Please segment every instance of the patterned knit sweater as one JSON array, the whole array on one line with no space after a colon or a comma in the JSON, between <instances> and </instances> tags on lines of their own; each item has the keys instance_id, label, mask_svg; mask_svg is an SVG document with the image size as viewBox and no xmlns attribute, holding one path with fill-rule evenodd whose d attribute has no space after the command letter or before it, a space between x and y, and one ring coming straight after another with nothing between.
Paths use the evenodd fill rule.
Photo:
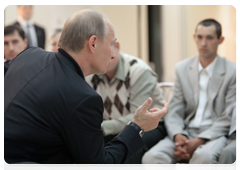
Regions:
<instances>
[{"instance_id":1,"label":"patterned knit sweater","mask_svg":"<svg viewBox=\"0 0 240 170\"><path fill-rule=\"evenodd\" d=\"M153 103L150 108L155 107L162 108L165 102L163 94L163 90L158 86L157 78L157 74L142 60L136 57L123 53L119 53L119 64L115 75L113 79L109 81L106 75L91 75L85 78L91 87L102 97L104 105L103 122L103 127L105 135L113 134L113 135L118 133L125 127L127 123L133 119L133 116L136 110L148 97L152 97Z\"/></svg>"}]
</instances>

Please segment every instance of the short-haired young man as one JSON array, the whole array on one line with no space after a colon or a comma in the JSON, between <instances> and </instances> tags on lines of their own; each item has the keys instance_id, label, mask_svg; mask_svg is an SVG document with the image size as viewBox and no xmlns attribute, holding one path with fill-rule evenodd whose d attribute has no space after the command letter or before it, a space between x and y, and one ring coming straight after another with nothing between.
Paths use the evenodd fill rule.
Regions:
<instances>
[{"instance_id":1,"label":"short-haired young man","mask_svg":"<svg viewBox=\"0 0 240 170\"><path fill-rule=\"evenodd\" d=\"M11 60L15 57L22 51L27 47L27 40L25 37L24 31L21 28L21 27L13 25L9 25L9 26L4 27L4 56L5 60Z\"/></svg>"},{"instance_id":2,"label":"short-haired young man","mask_svg":"<svg viewBox=\"0 0 240 170\"><path fill-rule=\"evenodd\" d=\"M10 60L11 60L15 57L22 51L26 48L28 43L27 38L25 38L25 36L24 32L21 28L21 27L13 25L9 25L9 26L4 27L4 64L4 76L6 72L7 71Z\"/></svg>"},{"instance_id":3,"label":"short-haired young man","mask_svg":"<svg viewBox=\"0 0 240 170\"><path fill-rule=\"evenodd\" d=\"M186 59L177 64L175 70L175 80L174 95L171 101L168 114L165 118L165 125L167 129L168 136L157 144L143 156L142 163L157 163L164 164L175 163L181 160L188 161L193 164L212 164L217 163L222 150L227 143L227 138L225 137L228 133L231 120L231 116L229 114L233 104L236 100L236 64L224 58L220 57L217 53L218 46L222 43L224 39L221 34L221 25L216 21L212 19L206 19L197 25L194 37L198 50L199 54L194 57Z\"/></svg>"}]
</instances>

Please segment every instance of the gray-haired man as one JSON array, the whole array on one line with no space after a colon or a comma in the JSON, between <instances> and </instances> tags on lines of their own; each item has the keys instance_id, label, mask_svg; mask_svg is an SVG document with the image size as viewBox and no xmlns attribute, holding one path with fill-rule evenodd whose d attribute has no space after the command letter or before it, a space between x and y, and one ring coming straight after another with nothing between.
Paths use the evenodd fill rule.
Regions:
<instances>
[{"instance_id":1,"label":"gray-haired man","mask_svg":"<svg viewBox=\"0 0 240 170\"><path fill-rule=\"evenodd\" d=\"M59 43L59 52L46 52L40 48L34 47L30 48L19 55L12 61L5 76L4 83L4 158L7 163L29 162L46 163L69 163L122 163L142 149L143 145L141 137L144 131L148 131L156 128L162 116L166 114L168 109L167 103L163 109L154 108L147 111L153 100L149 97L136 111L132 120L120 134L107 145L104 148L104 141L101 128L103 108L103 103L101 98L85 81L85 77L91 74L101 74L105 73L111 60L115 58L114 45L116 40L114 28L110 21L102 14L96 11L88 10L84 10L75 13L67 20L62 31Z\"/></svg>"}]
</instances>

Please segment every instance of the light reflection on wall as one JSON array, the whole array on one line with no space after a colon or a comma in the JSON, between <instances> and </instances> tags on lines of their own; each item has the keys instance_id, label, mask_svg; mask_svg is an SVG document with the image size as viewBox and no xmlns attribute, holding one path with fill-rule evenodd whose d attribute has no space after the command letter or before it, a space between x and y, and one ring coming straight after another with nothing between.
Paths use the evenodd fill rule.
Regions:
<instances>
[{"instance_id":1,"label":"light reflection on wall","mask_svg":"<svg viewBox=\"0 0 240 170\"><path fill-rule=\"evenodd\" d=\"M223 36L225 36L224 44L222 48L219 52L224 54L225 57L232 61L236 62L236 10L234 6L230 6L222 5L224 6L220 6L219 10L222 18L224 27L223 32Z\"/></svg>"}]
</instances>

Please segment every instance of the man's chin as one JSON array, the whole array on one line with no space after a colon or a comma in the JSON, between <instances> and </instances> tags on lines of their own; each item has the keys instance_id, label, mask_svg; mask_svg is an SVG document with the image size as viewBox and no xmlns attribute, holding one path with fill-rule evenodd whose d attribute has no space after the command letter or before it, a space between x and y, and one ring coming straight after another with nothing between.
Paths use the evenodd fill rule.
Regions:
<instances>
[{"instance_id":1,"label":"man's chin","mask_svg":"<svg viewBox=\"0 0 240 170\"><path fill-rule=\"evenodd\" d=\"M203 55L203 58L208 59L212 57L208 55L207 56L205 55L206 56Z\"/></svg>"},{"instance_id":2,"label":"man's chin","mask_svg":"<svg viewBox=\"0 0 240 170\"><path fill-rule=\"evenodd\" d=\"M105 74L106 74L107 70L103 71L99 71L98 73L94 73L98 75Z\"/></svg>"},{"instance_id":3,"label":"man's chin","mask_svg":"<svg viewBox=\"0 0 240 170\"><path fill-rule=\"evenodd\" d=\"M5 60L11 60L15 57L10 56L5 58L7 59Z\"/></svg>"},{"instance_id":4,"label":"man's chin","mask_svg":"<svg viewBox=\"0 0 240 170\"><path fill-rule=\"evenodd\" d=\"M204 53L200 53L202 57L206 59L211 58L211 55Z\"/></svg>"}]
</instances>

